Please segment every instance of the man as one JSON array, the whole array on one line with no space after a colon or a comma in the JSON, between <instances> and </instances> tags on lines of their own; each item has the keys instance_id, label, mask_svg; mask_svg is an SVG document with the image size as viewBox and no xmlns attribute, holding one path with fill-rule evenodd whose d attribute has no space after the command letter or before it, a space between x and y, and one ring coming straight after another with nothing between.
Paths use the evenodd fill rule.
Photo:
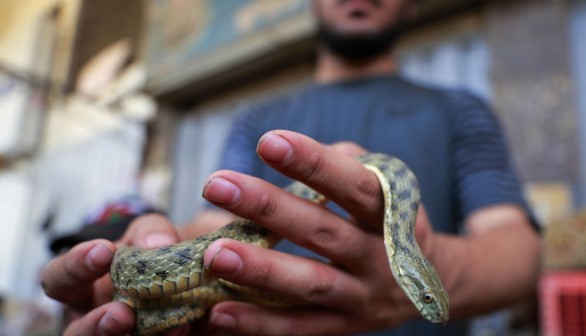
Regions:
<instances>
[{"instance_id":1,"label":"man","mask_svg":"<svg viewBox=\"0 0 586 336\"><path fill-rule=\"evenodd\" d=\"M400 27L413 11L413 2L405 0L316 0L312 4L320 25L320 42L315 85L301 92L246 109L237 120L221 164L229 169L212 174L202 194L209 202L236 215L246 217L331 261L330 263L272 250L265 250L226 239L215 241L206 252L205 265L215 274L234 283L275 291L307 305L285 310L235 302L222 302L211 309L208 325L232 333L255 335L333 335L391 329L381 334L465 335L465 318L495 310L530 295L535 288L539 262L539 241L508 159L500 127L484 104L464 93L430 89L412 84L397 76L392 47ZM377 178L350 157L367 150L387 153L405 160L419 178L423 205L417 217L416 237L426 257L434 264L450 296L452 321L445 326L436 326L418 320L418 313L395 283L388 267L381 234L382 202ZM101 240L81 244L48 265L42 277L46 293L82 313L69 325L65 335L94 334L120 335L129 332L135 317L124 304L108 302L111 289L105 274L117 245ZM211 208L200 215L195 224L176 232L166 219L154 216L138 219L118 244L157 247L190 238L227 223L234 215ZM294 197L278 188L288 181L271 169L315 188L346 211L350 217ZM458 236L457 231L466 231L466 235ZM295 247L290 245L282 248L289 251ZM256 159L255 151L264 163Z\"/></svg>"}]
</instances>

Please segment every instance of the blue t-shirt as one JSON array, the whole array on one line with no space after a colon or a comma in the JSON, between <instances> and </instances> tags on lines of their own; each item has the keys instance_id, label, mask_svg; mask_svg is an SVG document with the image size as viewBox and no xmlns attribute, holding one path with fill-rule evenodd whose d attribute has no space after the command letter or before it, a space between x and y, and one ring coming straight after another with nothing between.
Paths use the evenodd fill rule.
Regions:
<instances>
[{"instance_id":1,"label":"blue t-shirt","mask_svg":"<svg viewBox=\"0 0 586 336\"><path fill-rule=\"evenodd\" d=\"M311 85L301 91L244 107L237 116L220 163L220 168L233 170L259 177L282 187L292 182L261 162L256 153L256 146L259 139L265 132L276 129L285 129L299 132L325 144L341 141L352 141L372 152L388 153L405 161L418 178L423 202L435 231L453 234L460 232L463 219L474 210L491 205L506 203L519 205L527 209L520 185L509 161L505 139L499 123L486 104L470 94L460 91L431 88L411 83L398 75L365 78L324 85ZM367 334L370 335L466 335L466 325L464 321L449 322L446 326L436 326L424 321L412 321L390 331ZM296 254L307 255L306 251L285 241L277 248Z\"/></svg>"}]
</instances>

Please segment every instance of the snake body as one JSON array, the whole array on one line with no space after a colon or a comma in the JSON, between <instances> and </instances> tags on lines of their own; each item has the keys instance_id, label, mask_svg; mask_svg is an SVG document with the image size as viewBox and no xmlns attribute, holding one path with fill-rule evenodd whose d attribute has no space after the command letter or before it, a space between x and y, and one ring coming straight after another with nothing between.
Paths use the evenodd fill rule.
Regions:
<instances>
[{"instance_id":1,"label":"snake body","mask_svg":"<svg viewBox=\"0 0 586 336\"><path fill-rule=\"evenodd\" d=\"M223 228L206 235L170 246L151 250L129 247L120 248L116 253L111 268L111 277L116 290L115 298L128 304L135 309L137 315L136 330L140 335L151 335L192 322L202 317L211 306L224 300L241 300L264 303L272 302L266 293L240 287L215 278L204 268L203 257L206 250L218 238L229 238L268 248L272 247L279 239L272 233L249 220L237 219ZM382 190L385 204L384 221L384 241L392 273L396 281L424 318L433 323L445 323L449 317L449 298L434 267L423 255L414 237L414 226L420 199L418 184L414 175L404 163L396 158L381 154L369 154L359 158L360 162L377 176ZM287 190L301 197L321 203L324 197L296 181Z\"/></svg>"}]
</instances>

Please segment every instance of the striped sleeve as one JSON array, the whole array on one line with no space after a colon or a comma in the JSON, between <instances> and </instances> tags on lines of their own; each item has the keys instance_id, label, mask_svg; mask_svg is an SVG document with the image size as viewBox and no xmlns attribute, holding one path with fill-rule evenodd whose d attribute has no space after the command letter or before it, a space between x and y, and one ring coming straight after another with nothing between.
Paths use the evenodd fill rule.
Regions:
<instances>
[{"instance_id":1,"label":"striped sleeve","mask_svg":"<svg viewBox=\"0 0 586 336\"><path fill-rule=\"evenodd\" d=\"M260 160L256 154L256 148L258 140L262 134L257 127L258 112L255 105L246 105L239 109L235 115L231 129L224 146L219 166L218 168L232 170L242 173L259 177L263 168Z\"/></svg>"},{"instance_id":2,"label":"striped sleeve","mask_svg":"<svg viewBox=\"0 0 586 336\"><path fill-rule=\"evenodd\" d=\"M525 200L520 182L514 170L510 160L505 137L502 128L497 119L488 106L481 100L469 94L461 92L452 92L450 96L453 115L452 125L453 129L451 166L456 182L459 211L462 218L476 210L488 206L500 204L515 204L524 208L535 225L534 217Z\"/></svg>"}]
</instances>

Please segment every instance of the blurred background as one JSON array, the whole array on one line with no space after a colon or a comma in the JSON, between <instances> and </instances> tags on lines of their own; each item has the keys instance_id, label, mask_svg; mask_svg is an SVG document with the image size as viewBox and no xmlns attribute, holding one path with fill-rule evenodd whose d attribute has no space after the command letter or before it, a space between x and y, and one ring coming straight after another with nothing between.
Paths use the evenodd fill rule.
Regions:
<instances>
[{"instance_id":1,"label":"blurred background","mask_svg":"<svg viewBox=\"0 0 586 336\"><path fill-rule=\"evenodd\" d=\"M305 0L0 0L0 229L0 335L59 335L60 306L42 295L38 278L48 259L86 236L75 233L90 226L127 221L137 214L155 210L166 212L178 226L187 223L202 207L201 191L204 178L214 170L236 105L297 88L312 81L316 29ZM586 203L586 0L510 0L506 1L428 0L421 7L419 19L399 43L400 70L413 80L468 89L492 102L508 134L513 158L535 211L543 225L546 248L543 277L536 300L474 321L470 335L586 335L586 279L580 269L586 267L586 224L579 212Z\"/></svg>"}]
</instances>

